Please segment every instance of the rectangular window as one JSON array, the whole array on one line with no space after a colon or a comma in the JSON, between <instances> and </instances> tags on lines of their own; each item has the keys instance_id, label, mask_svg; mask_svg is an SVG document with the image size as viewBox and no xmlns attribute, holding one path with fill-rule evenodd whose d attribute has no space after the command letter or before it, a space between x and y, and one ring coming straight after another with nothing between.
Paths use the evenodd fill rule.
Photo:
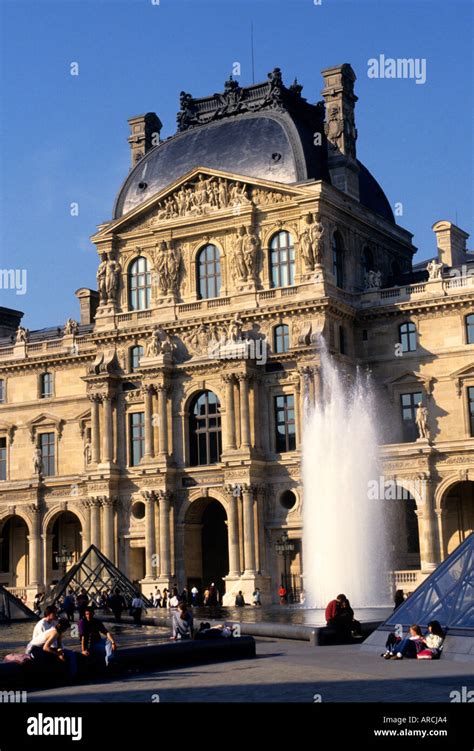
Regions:
<instances>
[{"instance_id":1,"label":"rectangular window","mask_svg":"<svg viewBox=\"0 0 474 751\"><path fill-rule=\"evenodd\" d=\"M55 433L45 433L39 435L39 446L42 452L43 474L45 476L54 476L56 472L55 471Z\"/></svg>"},{"instance_id":2,"label":"rectangular window","mask_svg":"<svg viewBox=\"0 0 474 751\"><path fill-rule=\"evenodd\" d=\"M418 431L416 425L416 412L418 404L422 402L423 396L421 392L414 392L416 393L401 394L401 408L402 422L403 442L413 442L417 440L418 436Z\"/></svg>"},{"instance_id":3,"label":"rectangular window","mask_svg":"<svg viewBox=\"0 0 474 751\"><path fill-rule=\"evenodd\" d=\"M5 437L1 437L0 440L0 481L5 481L7 478L7 440Z\"/></svg>"},{"instance_id":4,"label":"rectangular window","mask_svg":"<svg viewBox=\"0 0 474 751\"><path fill-rule=\"evenodd\" d=\"M276 452L281 453L295 450L296 446L295 414L294 401L294 395L281 395L275 397L275 415L276 437Z\"/></svg>"},{"instance_id":5,"label":"rectangular window","mask_svg":"<svg viewBox=\"0 0 474 751\"><path fill-rule=\"evenodd\" d=\"M465 323L466 321L466 340L468 344L474 344L474 314L469 314L471 315L466 316Z\"/></svg>"},{"instance_id":6,"label":"rectangular window","mask_svg":"<svg viewBox=\"0 0 474 751\"><path fill-rule=\"evenodd\" d=\"M470 429L470 435L474 438L474 387L468 387L468 397L469 407Z\"/></svg>"},{"instance_id":7,"label":"rectangular window","mask_svg":"<svg viewBox=\"0 0 474 751\"><path fill-rule=\"evenodd\" d=\"M45 373L41 375L41 385L40 394L41 398L45 398L53 396L53 377L51 373Z\"/></svg>"},{"instance_id":8,"label":"rectangular window","mask_svg":"<svg viewBox=\"0 0 474 751\"><path fill-rule=\"evenodd\" d=\"M6 384L4 379L0 379L0 404L5 403L6 399Z\"/></svg>"},{"instance_id":9,"label":"rectangular window","mask_svg":"<svg viewBox=\"0 0 474 751\"><path fill-rule=\"evenodd\" d=\"M341 354L346 354L345 331L343 326L339 326L339 350Z\"/></svg>"},{"instance_id":10,"label":"rectangular window","mask_svg":"<svg viewBox=\"0 0 474 751\"><path fill-rule=\"evenodd\" d=\"M138 466L144 454L145 444L145 429L144 412L136 412L129 416L130 453L130 466Z\"/></svg>"}]
</instances>

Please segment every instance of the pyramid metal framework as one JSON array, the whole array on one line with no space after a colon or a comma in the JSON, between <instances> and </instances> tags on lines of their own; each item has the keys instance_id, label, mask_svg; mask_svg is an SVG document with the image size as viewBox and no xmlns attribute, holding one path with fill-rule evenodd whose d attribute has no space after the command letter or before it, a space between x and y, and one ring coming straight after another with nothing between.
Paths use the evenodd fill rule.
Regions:
<instances>
[{"instance_id":1,"label":"pyramid metal framework","mask_svg":"<svg viewBox=\"0 0 474 751\"><path fill-rule=\"evenodd\" d=\"M438 620L442 627L452 632L457 629L474 631L474 533L471 533L408 598L402 605L398 607L379 628L383 630L396 624L402 624L406 627L412 624L418 624L424 627L432 620Z\"/></svg>"},{"instance_id":2,"label":"pyramid metal framework","mask_svg":"<svg viewBox=\"0 0 474 751\"><path fill-rule=\"evenodd\" d=\"M48 605L56 604L68 591L72 590L76 596L81 589L85 589L90 599L95 603L100 594L106 589L112 592L117 588L129 607L134 597L139 594L146 606L151 607L151 602L143 596L124 574L94 545L90 545L76 564L70 568L65 575L54 587L46 598Z\"/></svg>"},{"instance_id":3,"label":"pyramid metal framework","mask_svg":"<svg viewBox=\"0 0 474 751\"><path fill-rule=\"evenodd\" d=\"M6 622L26 620L37 620L37 615L18 598L1 585L0 586L0 622Z\"/></svg>"}]
</instances>

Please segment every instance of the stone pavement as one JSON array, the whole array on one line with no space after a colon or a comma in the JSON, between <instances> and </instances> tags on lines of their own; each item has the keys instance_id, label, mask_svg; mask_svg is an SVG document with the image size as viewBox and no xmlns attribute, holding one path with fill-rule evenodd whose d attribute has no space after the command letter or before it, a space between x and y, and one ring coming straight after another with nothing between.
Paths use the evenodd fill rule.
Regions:
<instances>
[{"instance_id":1,"label":"stone pavement","mask_svg":"<svg viewBox=\"0 0 474 751\"><path fill-rule=\"evenodd\" d=\"M314 702L316 694L324 702L450 702L450 691L474 688L471 664L442 659L438 661L396 660L385 661L377 655L360 651L359 645L320 647L312 647L306 642L266 639L257 639L257 659L181 668L127 677L120 680L83 686L65 687L28 694L28 702L208 702Z\"/></svg>"}]
</instances>

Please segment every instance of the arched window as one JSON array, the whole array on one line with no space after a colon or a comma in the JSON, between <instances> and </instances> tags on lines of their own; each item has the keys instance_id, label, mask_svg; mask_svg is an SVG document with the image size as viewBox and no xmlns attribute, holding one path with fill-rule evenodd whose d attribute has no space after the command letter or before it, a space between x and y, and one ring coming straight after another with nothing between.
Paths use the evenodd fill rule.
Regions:
<instances>
[{"instance_id":1,"label":"arched window","mask_svg":"<svg viewBox=\"0 0 474 751\"><path fill-rule=\"evenodd\" d=\"M218 397L212 391L204 391L194 398L190 407L190 462L192 466L215 464L220 461L222 448L221 443L221 427L220 404Z\"/></svg>"},{"instance_id":2,"label":"arched window","mask_svg":"<svg viewBox=\"0 0 474 751\"><path fill-rule=\"evenodd\" d=\"M221 281L220 254L219 250L214 244L207 244L199 253L197 257L197 278L198 295L199 299L205 299L218 297L220 295Z\"/></svg>"},{"instance_id":3,"label":"arched window","mask_svg":"<svg viewBox=\"0 0 474 751\"><path fill-rule=\"evenodd\" d=\"M402 346L402 352L409 352L416 351L417 347L417 343L416 328L415 324L411 322L407 322L400 325L399 330L399 341Z\"/></svg>"},{"instance_id":4,"label":"arched window","mask_svg":"<svg viewBox=\"0 0 474 751\"><path fill-rule=\"evenodd\" d=\"M274 353L284 353L288 352L289 348L289 328L287 324L282 324L274 327Z\"/></svg>"},{"instance_id":5,"label":"arched window","mask_svg":"<svg viewBox=\"0 0 474 751\"><path fill-rule=\"evenodd\" d=\"M363 261L364 271L367 273L372 270L374 270L374 259L372 251L367 245L363 251Z\"/></svg>"},{"instance_id":6,"label":"arched window","mask_svg":"<svg viewBox=\"0 0 474 751\"><path fill-rule=\"evenodd\" d=\"M342 238L338 232L335 232L332 239L333 274L335 281L337 287L344 288L344 260L343 256L344 250Z\"/></svg>"},{"instance_id":7,"label":"arched window","mask_svg":"<svg viewBox=\"0 0 474 751\"><path fill-rule=\"evenodd\" d=\"M145 257L141 256L132 262L129 268L128 278L129 294L129 310L140 310L149 309L151 302L151 274L149 267L148 261Z\"/></svg>"},{"instance_id":8,"label":"arched window","mask_svg":"<svg viewBox=\"0 0 474 751\"><path fill-rule=\"evenodd\" d=\"M470 314L465 317L466 333L466 343L470 344L474 343L474 314Z\"/></svg>"},{"instance_id":9,"label":"arched window","mask_svg":"<svg viewBox=\"0 0 474 751\"><path fill-rule=\"evenodd\" d=\"M140 366L140 360L144 353L144 348L140 345L135 345L130 350L130 370L133 372L137 370Z\"/></svg>"},{"instance_id":10,"label":"arched window","mask_svg":"<svg viewBox=\"0 0 474 751\"><path fill-rule=\"evenodd\" d=\"M271 287L277 287L290 286L294 284L295 266L295 251L292 236L286 231L280 231L272 237L270 244L270 267Z\"/></svg>"}]
</instances>

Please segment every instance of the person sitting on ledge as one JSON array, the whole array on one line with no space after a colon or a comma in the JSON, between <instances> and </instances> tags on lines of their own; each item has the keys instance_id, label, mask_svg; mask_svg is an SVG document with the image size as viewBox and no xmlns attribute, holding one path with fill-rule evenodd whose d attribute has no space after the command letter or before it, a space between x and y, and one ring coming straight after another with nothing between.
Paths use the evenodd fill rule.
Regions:
<instances>
[{"instance_id":1,"label":"person sitting on ledge","mask_svg":"<svg viewBox=\"0 0 474 751\"><path fill-rule=\"evenodd\" d=\"M386 644L386 651L382 656L386 659L417 658L417 652L423 649L424 643L422 633L419 625L414 624L409 627L409 633L406 637L401 638L393 633L389 634Z\"/></svg>"},{"instance_id":2,"label":"person sitting on ledge","mask_svg":"<svg viewBox=\"0 0 474 751\"><path fill-rule=\"evenodd\" d=\"M423 649L417 652L417 659L439 659L443 643L445 638L445 634L440 624L436 619L428 624L428 633L423 637L424 647Z\"/></svg>"},{"instance_id":3,"label":"person sitting on ledge","mask_svg":"<svg viewBox=\"0 0 474 751\"><path fill-rule=\"evenodd\" d=\"M91 606L86 606L84 613L84 618L79 621L79 635L81 642L81 651L84 656L102 660L105 659L106 667L113 660L117 645L112 635L100 620L94 617L94 608ZM102 638L101 633L106 637L105 642Z\"/></svg>"},{"instance_id":4,"label":"person sitting on ledge","mask_svg":"<svg viewBox=\"0 0 474 751\"><path fill-rule=\"evenodd\" d=\"M180 602L173 616L172 623L172 634L171 639L176 641L179 640L188 640L193 638L194 634L193 616L186 603L184 602Z\"/></svg>"},{"instance_id":5,"label":"person sitting on ledge","mask_svg":"<svg viewBox=\"0 0 474 751\"><path fill-rule=\"evenodd\" d=\"M354 612L347 597L343 594L339 594L336 599L329 602L326 608L325 614L327 626L334 628L347 638L361 638L362 636L360 623L354 619Z\"/></svg>"},{"instance_id":6,"label":"person sitting on ledge","mask_svg":"<svg viewBox=\"0 0 474 751\"><path fill-rule=\"evenodd\" d=\"M64 618L54 623L53 627L41 633L35 638L34 637L28 646L32 658L47 672L55 667L59 667L58 662L64 664L71 677L75 676L77 672L77 656L73 651L62 647L62 636L70 626L68 618Z\"/></svg>"},{"instance_id":7,"label":"person sitting on ledge","mask_svg":"<svg viewBox=\"0 0 474 751\"><path fill-rule=\"evenodd\" d=\"M239 591L235 599L235 606L238 607L244 607L246 603L243 595L242 591Z\"/></svg>"},{"instance_id":8,"label":"person sitting on ledge","mask_svg":"<svg viewBox=\"0 0 474 751\"><path fill-rule=\"evenodd\" d=\"M32 638L26 648L26 653L30 654L32 647L38 643L45 643L38 640L44 633L53 628L57 622L57 610L55 606L47 606L44 611L44 617L36 623L33 631Z\"/></svg>"}]
</instances>

